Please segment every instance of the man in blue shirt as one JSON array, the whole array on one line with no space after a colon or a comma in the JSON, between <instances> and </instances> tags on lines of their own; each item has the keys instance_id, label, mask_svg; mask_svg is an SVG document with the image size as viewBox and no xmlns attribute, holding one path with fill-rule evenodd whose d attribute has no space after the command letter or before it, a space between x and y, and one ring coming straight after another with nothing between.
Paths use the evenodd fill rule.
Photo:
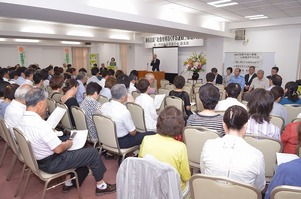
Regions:
<instances>
[{"instance_id":1,"label":"man in blue shirt","mask_svg":"<svg viewBox=\"0 0 301 199\"><path fill-rule=\"evenodd\" d=\"M241 70L240 68L236 68L234 72L234 76L232 76L229 82L230 83L236 83L240 85L241 89L244 89L245 84L245 80L243 76L240 75Z\"/></svg>"},{"instance_id":2,"label":"man in blue shirt","mask_svg":"<svg viewBox=\"0 0 301 199\"><path fill-rule=\"evenodd\" d=\"M301 187L301 169L300 171L301 165L301 158L299 158L292 161L279 165L274 176L271 181L269 186L265 194L265 199L270 199L270 195L272 191L275 187L283 185L296 186Z\"/></svg>"}]
</instances>

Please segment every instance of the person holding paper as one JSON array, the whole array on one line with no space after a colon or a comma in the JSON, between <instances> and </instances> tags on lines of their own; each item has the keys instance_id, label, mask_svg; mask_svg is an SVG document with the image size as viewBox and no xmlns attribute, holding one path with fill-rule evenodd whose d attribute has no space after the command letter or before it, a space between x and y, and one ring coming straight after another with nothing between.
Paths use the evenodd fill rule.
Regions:
<instances>
[{"instance_id":1,"label":"person holding paper","mask_svg":"<svg viewBox=\"0 0 301 199\"><path fill-rule=\"evenodd\" d=\"M301 157L286 163L281 164L277 167L276 172L271 181L265 194L265 199L270 199L270 195L273 189L278 186L284 185L301 187L301 169L300 171L301 165ZM299 146L301 143L301 125L299 124L297 128L298 134L298 140Z\"/></svg>"},{"instance_id":2,"label":"person holding paper","mask_svg":"<svg viewBox=\"0 0 301 199\"><path fill-rule=\"evenodd\" d=\"M30 142L33 150L34 155L38 163L39 168L43 171L51 174L60 172L69 169L75 168L79 178L79 186L84 180L88 173L88 167L90 168L96 181L96 195L101 195L115 192L117 186L106 183L103 179L103 176L106 170L106 168L99 156L97 149L93 148L85 148L72 151L67 151L73 144L72 140L68 140L63 142L57 137L52 128L44 119L46 114L48 93L40 88L33 88L28 91L25 97L26 109L19 123L19 129L23 132ZM63 187L63 192L68 192L73 187L75 187L75 181L68 180Z\"/></svg>"},{"instance_id":3,"label":"person holding paper","mask_svg":"<svg viewBox=\"0 0 301 199\"><path fill-rule=\"evenodd\" d=\"M116 128L118 140L120 148L127 148L135 146L140 145L144 137L145 136L155 134L152 132L137 133L136 128L132 119L131 115L129 111L124 104L127 100L127 97L128 93L126 88L125 85L121 84L117 84L111 88L112 100L108 102L103 104L101 107L101 112L104 116L108 116L112 118L112 119L116 124Z\"/></svg>"},{"instance_id":4,"label":"person holding paper","mask_svg":"<svg viewBox=\"0 0 301 199\"><path fill-rule=\"evenodd\" d=\"M158 115L157 115L155 106L154 105L154 101L152 97L148 94L149 92L150 84L148 80L144 79L140 79L138 82L137 87L141 94L135 99L135 103L139 104L143 109L144 111L145 123L147 131L152 131L156 132L157 119Z\"/></svg>"}]
</instances>

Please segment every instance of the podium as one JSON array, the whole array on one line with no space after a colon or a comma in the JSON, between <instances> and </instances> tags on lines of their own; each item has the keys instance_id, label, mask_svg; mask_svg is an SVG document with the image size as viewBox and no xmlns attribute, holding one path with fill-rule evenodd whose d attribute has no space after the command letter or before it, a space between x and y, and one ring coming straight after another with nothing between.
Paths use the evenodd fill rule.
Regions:
<instances>
[{"instance_id":1,"label":"podium","mask_svg":"<svg viewBox=\"0 0 301 199\"><path fill-rule=\"evenodd\" d=\"M160 80L165 79L165 72L163 71L156 71L152 72L154 71L140 70L142 71L137 71L138 73L138 79L143 78L144 78L147 73L151 73L155 75L154 76L157 81L157 88L160 88Z\"/></svg>"}]
</instances>

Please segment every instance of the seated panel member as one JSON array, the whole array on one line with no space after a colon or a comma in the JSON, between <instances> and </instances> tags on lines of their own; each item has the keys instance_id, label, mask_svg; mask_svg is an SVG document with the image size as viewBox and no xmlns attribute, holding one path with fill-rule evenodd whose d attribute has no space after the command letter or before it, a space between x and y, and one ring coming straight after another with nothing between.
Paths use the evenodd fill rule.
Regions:
<instances>
[{"instance_id":1,"label":"seated panel member","mask_svg":"<svg viewBox=\"0 0 301 199\"><path fill-rule=\"evenodd\" d=\"M29 140L32 146L33 152L36 159L41 170L48 173L55 173L74 168L76 168L79 178L80 185L88 174L88 167L90 168L97 183L96 188L96 195L102 195L108 193L114 192L116 188L116 185L110 185L103 180L103 176L106 170L105 166L99 156L98 151L94 148L86 148L70 151L66 150L72 146L73 142L70 140L63 142L58 138L50 125L44 119L46 114L48 94L40 88L33 88L28 91L25 97L26 106L26 110L24 113L22 118L19 123L19 127ZM63 191L65 192L69 191L76 183L69 180L64 184Z\"/></svg>"},{"instance_id":2,"label":"seated panel member","mask_svg":"<svg viewBox=\"0 0 301 199\"><path fill-rule=\"evenodd\" d=\"M112 119L116 124L117 135L119 143L120 148L127 148L135 146L140 145L144 137L145 136L154 134L153 132L137 133L136 130L135 126L130 113L129 111L124 104L126 102L128 94L126 87L122 84L117 84L111 88L112 99L110 102L104 103L101 107L101 112L104 116L108 116L112 118Z\"/></svg>"}]
</instances>

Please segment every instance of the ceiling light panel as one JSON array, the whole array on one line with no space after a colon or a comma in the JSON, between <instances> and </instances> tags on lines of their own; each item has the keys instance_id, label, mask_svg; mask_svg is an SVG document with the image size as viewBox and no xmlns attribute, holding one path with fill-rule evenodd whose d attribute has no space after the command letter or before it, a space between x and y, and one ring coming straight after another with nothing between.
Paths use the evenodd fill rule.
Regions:
<instances>
[{"instance_id":1,"label":"ceiling light panel","mask_svg":"<svg viewBox=\"0 0 301 199\"><path fill-rule=\"evenodd\" d=\"M23 28L22 27L21 32L33 33L44 34L55 34L55 31L52 29L44 27L38 26L28 26Z\"/></svg>"},{"instance_id":2,"label":"ceiling light panel","mask_svg":"<svg viewBox=\"0 0 301 199\"><path fill-rule=\"evenodd\" d=\"M62 44L74 45L78 45L82 43L81 42L71 41L61 41Z\"/></svg>"},{"instance_id":3,"label":"ceiling light panel","mask_svg":"<svg viewBox=\"0 0 301 199\"><path fill-rule=\"evenodd\" d=\"M15 39L15 42L29 43L39 43L40 41L41 40L29 39Z\"/></svg>"},{"instance_id":4,"label":"ceiling light panel","mask_svg":"<svg viewBox=\"0 0 301 199\"><path fill-rule=\"evenodd\" d=\"M235 5L239 4L237 2L233 2L230 0L220 0L218 1L209 2L206 4L208 4L212 6L220 8L218 7L223 7Z\"/></svg>"}]
</instances>

